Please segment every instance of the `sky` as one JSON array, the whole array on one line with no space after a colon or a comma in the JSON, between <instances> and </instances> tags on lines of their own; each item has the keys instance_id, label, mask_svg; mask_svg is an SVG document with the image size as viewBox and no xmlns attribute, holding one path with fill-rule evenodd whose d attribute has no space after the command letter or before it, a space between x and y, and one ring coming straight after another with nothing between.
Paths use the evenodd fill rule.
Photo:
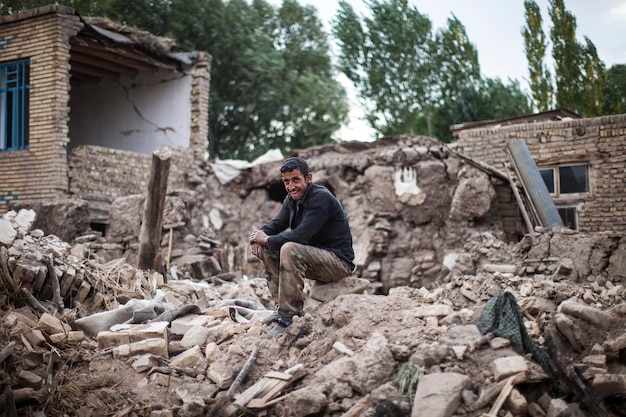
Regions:
<instances>
[{"instance_id":1,"label":"sky","mask_svg":"<svg viewBox=\"0 0 626 417\"><path fill-rule=\"evenodd\" d=\"M429 17L435 30L445 26L447 19L454 14L464 25L470 41L476 46L482 75L491 78L497 77L506 82L510 79L518 80L523 89L528 91L527 66L521 32L524 25L524 0L408 0L410 4ZM586 35L595 44L599 56L608 68L615 64L626 64L626 0L564 0L565 8L572 13L576 19L577 26L576 35L581 43ZM345 77L340 79L348 91L350 106L350 123L341 130L338 135L343 141L358 140L365 141L374 139L374 133L362 119L363 110L352 87ZM315 7L328 32L338 8L339 0L300 0L301 4ZM544 26L544 33L549 37L550 18L548 12L549 0L535 0L541 9ZM348 0L357 14L361 16L368 13L368 8L362 0ZM270 0L271 4L280 5L281 0Z\"/></svg>"}]
</instances>

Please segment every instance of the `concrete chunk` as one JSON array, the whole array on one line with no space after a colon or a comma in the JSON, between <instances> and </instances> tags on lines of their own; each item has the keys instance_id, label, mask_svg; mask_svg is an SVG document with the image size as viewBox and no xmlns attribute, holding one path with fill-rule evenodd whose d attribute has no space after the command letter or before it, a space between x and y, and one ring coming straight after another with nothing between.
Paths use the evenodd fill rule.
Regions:
<instances>
[{"instance_id":1,"label":"concrete chunk","mask_svg":"<svg viewBox=\"0 0 626 417\"><path fill-rule=\"evenodd\" d=\"M470 378L465 375L449 372L451 373L438 373L425 375L420 380L415 395L411 417L448 417L454 415L461 401L461 394L464 389L470 389L472 384Z\"/></svg>"},{"instance_id":2,"label":"concrete chunk","mask_svg":"<svg viewBox=\"0 0 626 417\"><path fill-rule=\"evenodd\" d=\"M528 365L525 359L521 356L507 356L509 357L498 358L493 361L494 371L494 377L497 382L515 374L522 372L528 372Z\"/></svg>"},{"instance_id":3,"label":"concrete chunk","mask_svg":"<svg viewBox=\"0 0 626 417\"><path fill-rule=\"evenodd\" d=\"M311 298L321 302L327 302L336 298L337 296L347 294L359 294L365 292L369 286L369 281L365 279L353 277L348 277L340 279L339 281L329 283L324 283L316 282L311 289Z\"/></svg>"}]
</instances>

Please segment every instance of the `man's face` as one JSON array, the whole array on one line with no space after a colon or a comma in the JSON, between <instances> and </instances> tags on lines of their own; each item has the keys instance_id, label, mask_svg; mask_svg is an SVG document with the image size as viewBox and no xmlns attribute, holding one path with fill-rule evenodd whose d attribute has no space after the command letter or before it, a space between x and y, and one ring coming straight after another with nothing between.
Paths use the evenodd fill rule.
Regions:
<instances>
[{"instance_id":1,"label":"man's face","mask_svg":"<svg viewBox=\"0 0 626 417\"><path fill-rule=\"evenodd\" d=\"M281 173L281 180L282 180L286 190L289 194L295 200L299 200L303 197L306 190L312 178L312 174L308 173L306 177L303 175L299 169L294 169L296 170Z\"/></svg>"}]
</instances>

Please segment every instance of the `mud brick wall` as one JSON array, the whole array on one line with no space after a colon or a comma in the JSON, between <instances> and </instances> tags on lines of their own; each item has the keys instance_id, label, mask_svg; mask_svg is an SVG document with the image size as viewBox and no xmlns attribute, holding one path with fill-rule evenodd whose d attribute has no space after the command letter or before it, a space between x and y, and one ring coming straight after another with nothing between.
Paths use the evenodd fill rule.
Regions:
<instances>
[{"instance_id":1,"label":"mud brick wall","mask_svg":"<svg viewBox=\"0 0 626 417\"><path fill-rule=\"evenodd\" d=\"M579 230L585 232L612 231L626 231L626 114L601 117L554 122L534 123L461 131L458 140L454 145L455 149L473 158L487 163L502 170L504 161L510 165L510 160L506 152L506 144L512 140L523 139L536 163L539 168L562 165L589 164L589 192L572 195L562 195L553 199L558 207L578 207Z\"/></svg>"},{"instance_id":2,"label":"mud brick wall","mask_svg":"<svg viewBox=\"0 0 626 417\"><path fill-rule=\"evenodd\" d=\"M98 217L98 212L107 219L108 207L115 198L135 194L144 194L148 183L152 161L152 155L147 155L126 151L95 146L82 146L74 149L69 158L70 172L70 193L87 201L92 212L92 217ZM198 167L191 150L167 148L172 154L168 179L168 191L176 189L186 189L187 177L196 173Z\"/></svg>"},{"instance_id":3,"label":"mud brick wall","mask_svg":"<svg viewBox=\"0 0 626 417\"><path fill-rule=\"evenodd\" d=\"M30 19L23 19L26 12L15 15L0 17L2 28L0 47L0 63L30 59L29 120L29 147L25 150L0 152L0 216L11 209L11 203L53 199L66 195L68 187L66 148L68 142L69 88L69 38L79 32L83 26L73 9L60 5L53 5L38 9Z\"/></svg>"}]
</instances>

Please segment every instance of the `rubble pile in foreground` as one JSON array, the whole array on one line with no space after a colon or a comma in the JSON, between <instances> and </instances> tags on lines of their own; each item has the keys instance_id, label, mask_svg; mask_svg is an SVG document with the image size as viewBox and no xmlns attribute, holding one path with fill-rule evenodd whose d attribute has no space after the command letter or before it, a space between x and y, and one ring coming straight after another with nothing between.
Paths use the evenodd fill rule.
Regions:
<instances>
[{"instance_id":1,"label":"rubble pile in foreground","mask_svg":"<svg viewBox=\"0 0 626 417\"><path fill-rule=\"evenodd\" d=\"M613 235L591 237L569 231L540 230L516 245L503 243L488 232L474 235L463 251L447 258L448 275L434 288L391 288L389 295L353 294L347 286L324 302L308 299L305 313L278 339L267 339L269 327L260 322L274 309L263 278L242 276L229 281L218 279L200 282L184 280L166 282L159 274L139 271L121 259L102 264L73 254L72 245L31 228L32 220L26 211L0 218L0 299L2 326L0 337L0 407L5 416L346 416L617 416L626 415L626 309L624 283L625 236ZM521 338L497 336L504 333L498 323L509 323L518 313L522 326L514 330ZM556 248L573 248L584 241L584 256L559 257ZM490 309L508 293L517 303L500 303L509 310ZM493 331L482 334L476 324L492 318Z\"/></svg>"}]
</instances>

